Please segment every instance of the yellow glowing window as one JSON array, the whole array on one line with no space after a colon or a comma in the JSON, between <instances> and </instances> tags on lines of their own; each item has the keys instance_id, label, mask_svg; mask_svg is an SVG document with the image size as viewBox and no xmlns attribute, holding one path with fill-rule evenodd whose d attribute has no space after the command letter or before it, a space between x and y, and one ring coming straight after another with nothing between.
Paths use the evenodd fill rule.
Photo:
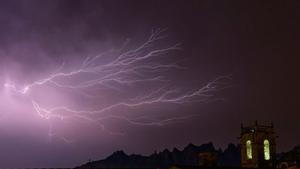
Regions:
<instances>
[{"instance_id":1,"label":"yellow glowing window","mask_svg":"<svg viewBox=\"0 0 300 169\"><path fill-rule=\"evenodd\" d=\"M252 159L252 144L250 140L247 140L246 143L246 149L247 159Z\"/></svg>"},{"instance_id":2,"label":"yellow glowing window","mask_svg":"<svg viewBox=\"0 0 300 169\"><path fill-rule=\"evenodd\" d=\"M268 139L264 140L264 159L266 160L270 160L270 145L268 140L266 140Z\"/></svg>"}]
</instances>

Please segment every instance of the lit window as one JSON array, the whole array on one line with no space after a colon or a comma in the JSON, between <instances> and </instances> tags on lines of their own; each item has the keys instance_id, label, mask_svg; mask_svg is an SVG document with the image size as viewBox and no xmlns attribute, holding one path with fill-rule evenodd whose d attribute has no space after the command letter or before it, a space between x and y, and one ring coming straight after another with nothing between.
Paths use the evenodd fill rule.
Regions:
<instances>
[{"instance_id":1,"label":"lit window","mask_svg":"<svg viewBox=\"0 0 300 169\"><path fill-rule=\"evenodd\" d=\"M266 140L268 139L264 140L264 159L266 160L270 160L270 145L268 140Z\"/></svg>"},{"instance_id":2,"label":"lit window","mask_svg":"<svg viewBox=\"0 0 300 169\"><path fill-rule=\"evenodd\" d=\"M246 143L246 147L247 159L252 159L252 144L250 140L247 140Z\"/></svg>"}]
</instances>

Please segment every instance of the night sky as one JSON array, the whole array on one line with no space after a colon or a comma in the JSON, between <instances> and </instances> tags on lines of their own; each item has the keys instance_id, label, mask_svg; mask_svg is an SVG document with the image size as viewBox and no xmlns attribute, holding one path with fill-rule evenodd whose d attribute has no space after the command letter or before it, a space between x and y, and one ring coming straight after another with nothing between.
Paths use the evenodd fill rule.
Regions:
<instances>
[{"instance_id":1,"label":"night sky","mask_svg":"<svg viewBox=\"0 0 300 169\"><path fill-rule=\"evenodd\" d=\"M120 1L111 0L91 1L78 0L18 1L0 1L0 160L0 168L11 167L72 167L93 160L102 159L117 150L123 150L128 153L149 154L155 151L176 147L181 149L189 143L198 145L212 141L216 148L225 148L228 143L238 143L241 122L251 124L256 120L268 124L273 120L278 137L278 152L285 151L300 143L299 88L298 64L300 37L300 1L295 1L204 1L200 0L164 1L157 0L149 1L128 0ZM154 34L155 40L144 46Z\"/></svg>"}]
</instances>

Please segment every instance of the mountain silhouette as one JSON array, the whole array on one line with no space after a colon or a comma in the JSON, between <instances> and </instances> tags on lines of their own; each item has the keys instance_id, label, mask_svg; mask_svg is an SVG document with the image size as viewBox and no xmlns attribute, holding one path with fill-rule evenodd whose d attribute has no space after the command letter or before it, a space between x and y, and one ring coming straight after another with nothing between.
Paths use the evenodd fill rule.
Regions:
<instances>
[{"instance_id":1,"label":"mountain silhouette","mask_svg":"<svg viewBox=\"0 0 300 169\"><path fill-rule=\"evenodd\" d=\"M229 144L227 148L223 151L220 149L216 150L212 142L198 146L191 144L188 145L181 151L175 148L171 151L166 149L158 153L156 152L148 156L137 155L135 154L131 155L127 155L124 151L117 151L113 153L113 154L102 160L89 162L81 166L77 167L77 169L83 169L87 168L91 169L102 168L168 168L172 165L179 165L194 166L199 165L200 158L198 154L208 152L217 154L217 166L227 166L238 167L240 164L240 147L233 144Z\"/></svg>"}]
</instances>

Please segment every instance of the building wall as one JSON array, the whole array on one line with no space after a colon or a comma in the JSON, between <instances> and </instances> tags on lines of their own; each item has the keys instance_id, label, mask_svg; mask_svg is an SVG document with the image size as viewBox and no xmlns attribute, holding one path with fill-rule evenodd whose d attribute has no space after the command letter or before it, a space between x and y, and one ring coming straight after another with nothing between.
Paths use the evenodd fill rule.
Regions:
<instances>
[{"instance_id":1,"label":"building wall","mask_svg":"<svg viewBox=\"0 0 300 169\"><path fill-rule=\"evenodd\" d=\"M267 168L274 168L275 164L276 152L276 137L275 135L273 126L264 126L256 124L255 126L242 127L241 136L241 166L247 168L256 168L260 167ZM264 140L266 140L266 138L269 142L270 159L268 160L265 159L264 146ZM252 153L252 159L247 158L247 147L246 143L249 139L251 141Z\"/></svg>"},{"instance_id":2,"label":"building wall","mask_svg":"<svg viewBox=\"0 0 300 169\"><path fill-rule=\"evenodd\" d=\"M205 152L203 153L199 153L199 165L202 166L209 167L213 167L217 166L217 154L213 152Z\"/></svg>"}]
</instances>

